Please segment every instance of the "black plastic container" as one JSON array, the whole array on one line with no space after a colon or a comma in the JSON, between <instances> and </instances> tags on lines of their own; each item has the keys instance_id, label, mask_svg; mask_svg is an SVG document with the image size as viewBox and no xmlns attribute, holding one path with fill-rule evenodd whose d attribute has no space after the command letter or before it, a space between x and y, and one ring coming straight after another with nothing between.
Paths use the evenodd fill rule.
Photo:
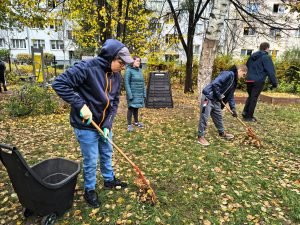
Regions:
<instances>
[{"instance_id":1,"label":"black plastic container","mask_svg":"<svg viewBox=\"0 0 300 225\"><path fill-rule=\"evenodd\" d=\"M6 145L0 144L0 159L6 168L14 189L18 196L20 202L25 209L23 213L25 217L35 214L44 217L41 224L52 224L55 222L56 218L62 216L66 211L72 207L75 188L77 177L80 171L80 167L79 163L69 160L61 158L54 158L43 161L31 167L29 167L17 148Z\"/></svg>"}]
</instances>

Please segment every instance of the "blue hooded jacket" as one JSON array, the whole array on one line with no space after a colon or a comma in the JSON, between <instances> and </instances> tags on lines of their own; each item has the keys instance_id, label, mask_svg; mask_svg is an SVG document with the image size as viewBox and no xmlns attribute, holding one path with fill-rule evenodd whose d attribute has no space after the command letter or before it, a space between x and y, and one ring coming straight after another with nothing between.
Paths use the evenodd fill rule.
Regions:
<instances>
[{"instance_id":1,"label":"blue hooded jacket","mask_svg":"<svg viewBox=\"0 0 300 225\"><path fill-rule=\"evenodd\" d=\"M111 63L118 53L125 45L117 40L112 39L108 39L104 44L98 57L88 60L83 60L76 64L71 68L67 70L56 78L52 85L53 88L61 98L71 105L70 122L72 126L81 129L95 130L95 128L82 122L82 117L80 117L80 111L84 104L87 105L93 114L93 119L102 129L105 128L111 129L114 118L117 112L119 101L121 77L120 73L113 73L111 70Z\"/></svg>"},{"instance_id":2,"label":"blue hooded jacket","mask_svg":"<svg viewBox=\"0 0 300 225\"><path fill-rule=\"evenodd\" d=\"M234 92L236 88L237 84L237 72L236 68L233 68L232 71L222 71L219 76L204 88L202 92L208 99L212 101L216 101L222 97L223 95L223 99L222 99L225 104L228 102L231 109L231 110L235 110L235 107ZM222 109L225 106L221 105Z\"/></svg>"},{"instance_id":3,"label":"blue hooded jacket","mask_svg":"<svg viewBox=\"0 0 300 225\"><path fill-rule=\"evenodd\" d=\"M273 85L273 86L277 86L277 81L275 75L275 70L274 65L271 58L266 51L259 51L254 53L249 57L249 58L246 64L248 71L247 75L246 80L251 80L257 82L265 82L266 78L266 76L268 76L270 81Z\"/></svg>"}]
</instances>

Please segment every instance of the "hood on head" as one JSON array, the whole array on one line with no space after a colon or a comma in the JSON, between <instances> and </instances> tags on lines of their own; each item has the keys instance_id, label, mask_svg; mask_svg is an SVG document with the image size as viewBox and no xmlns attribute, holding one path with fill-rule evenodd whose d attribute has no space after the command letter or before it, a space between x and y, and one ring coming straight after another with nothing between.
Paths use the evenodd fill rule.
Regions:
<instances>
[{"instance_id":1,"label":"hood on head","mask_svg":"<svg viewBox=\"0 0 300 225\"><path fill-rule=\"evenodd\" d=\"M254 53L249 57L251 57L253 61L255 61L264 55L269 54L267 52L263 51L259 51Z\"/></svg>"},{"instance_id":2,"label":"hood on head","mask_svg":"<svg viewBox=\"0 0 300 225\"><path fill-rule=\"evenodd\" d=\"M109 63L111 63L116 56L119 51L124 47L125 47L125 45L119 41L115 39L107 39L104 43L102 47L98 56L99 56L105 59Z\"/></svg>"}]
</instances>

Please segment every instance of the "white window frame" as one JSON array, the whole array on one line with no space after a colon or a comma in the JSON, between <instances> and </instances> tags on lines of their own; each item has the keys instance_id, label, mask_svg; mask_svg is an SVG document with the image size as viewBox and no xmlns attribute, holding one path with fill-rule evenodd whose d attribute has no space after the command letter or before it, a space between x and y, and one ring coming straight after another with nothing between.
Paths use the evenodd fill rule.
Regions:
<instances>
[{"instance_id":1,"label":"white window frame","mask_svg":"<svg viewBox=\"0 0 300 225\"><path fill-rule=\"evenodd\" d=\"M41 48L45 49L45 40L41 39L32 39L32 44L34 48L36 48L43 47Z\"/></svg>"},{"instance_id":2,"label":"white window frame","mask_svg":"<svg viewBox=\"0 0 300 225\"><path fill-rule=\"evenodd\" d=\"M285 12L285 6L282 4L273 4L273 13L284 14ZM274 11L275 5L277 5L277 11Z\"/></svg>"},{"instance_id":3,"label":"white window frame","mask_svg":"<svg viewBox=\"0 0 300 225\"><path fill-rule=\"evenodd\" d=\"M253 49L243 49L245 48L241 49L241 54L239 55L244 56L251 55L253 51Z\"/></svg>"},{"instance_id":4,"label":"white window frame","mask_svg":"<svg viewBox=\"0 0 300 225\"><path fill-rule=\"evenodd\" d=\"M254 36L256 33L256 29L251 27L244 27L243 34L245 36ZM248 29L248 34L245 34L245 29Z\"/></svg>"},{"instance_id":5,"label":"white window frame","mask_svg":"<svg viewBox=\"0 0 300 225\"><path fill-rule=\"evenodd\" d=\"M255 2L251 2L247 4L246 9L249 13L257 13L259 12L260 4Z\"/></svg>"},{"instance_id":6,"label":"white window frame","mask_svg":"<svg viewBox=\"0 0 300 225\"><path fill-rule=\"evenodd\" d=\"M11 39L12 47L14 49L24 49L28 48L26 46L26 40L24 39Z\"/></svg>"},{"instance_id":7,"label":"white window frame","mask_svg":"<svg viewBox=\"0 0 300 225\"><path fill-rule=\"evenodd\" d=\"M64 48L64 44L63 40L50 40L50 49L53 50L63 50ZM55 46L55 48L53 48L53 43Z\"/></svg>"}]
</instances>

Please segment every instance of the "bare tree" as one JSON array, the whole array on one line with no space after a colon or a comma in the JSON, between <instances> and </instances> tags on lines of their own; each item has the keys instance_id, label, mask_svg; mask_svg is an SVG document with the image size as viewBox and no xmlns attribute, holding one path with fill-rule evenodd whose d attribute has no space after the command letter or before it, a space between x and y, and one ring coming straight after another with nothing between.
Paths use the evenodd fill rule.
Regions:
<instances>
[{"instance_id":1,"label":"bare tree","mask_svg":"<svg viewBox=\"0 0 300 225\"><path fill-rule=\"evenodd\" d=\"M192 81L192 77L193 55L193 45L196 26L199 21L203 15L209 4L210 0L201 1L203 0L196 1L192 0L187 0L183 1L179 7L175 8L172 0L167 0L172 14L177 32L182 45L186 55L187 60L186 63L186 72L185 81L184 92L193 92ZM186 12L188 19L188 24L181 24L179 20L180 15ZM185 40L182 30L183 26L187 27L187 37Z\"/></svg>"}]
</instances>

